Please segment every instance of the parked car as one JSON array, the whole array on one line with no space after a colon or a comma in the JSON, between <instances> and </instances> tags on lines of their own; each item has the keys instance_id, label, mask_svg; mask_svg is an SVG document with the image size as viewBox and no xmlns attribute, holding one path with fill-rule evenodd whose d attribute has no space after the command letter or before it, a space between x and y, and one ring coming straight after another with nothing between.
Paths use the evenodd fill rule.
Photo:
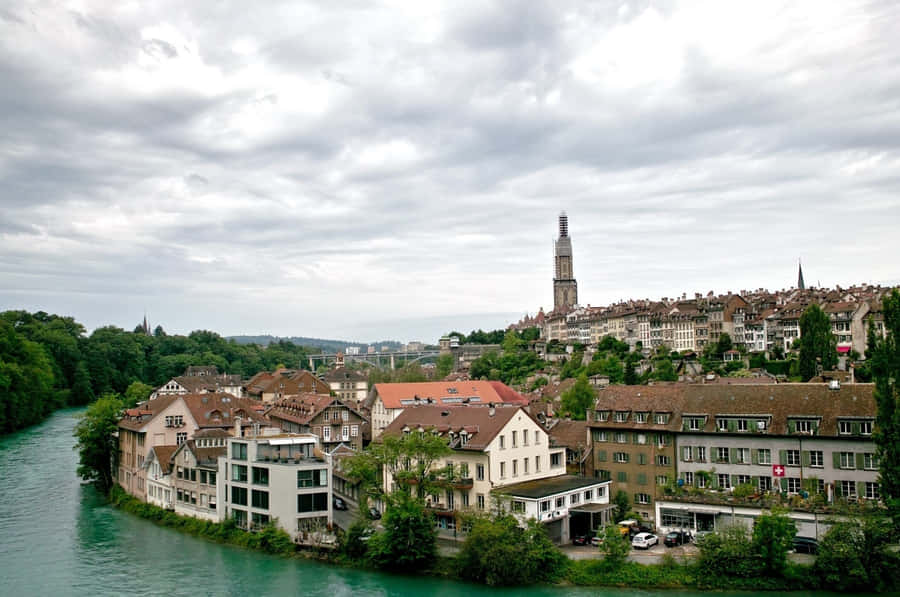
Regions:
<instances>
[{"instance_id":1,"label":"parked car","mask_svg":"<svg viewBox=\"0 0 900 597\"><path fill-rule=\"evenodd\" d=\"M587 545L591 542L587 535L576 535L573 539L573 545Z\"/></svg>"},{"instance_id":2,"label":"parked car","mask_svg":"<svg viewBox=\"0 0 900 597\"><path fill-rule=\"evenodd\" d=\"M632 541L632 546L636 548L648 549L652 546L658 544L658 537L651 533L642 532L635 535Z\"/></svg>"},{"instance_id":3,"label":"parked car","mask_svg":"<svg viewBox=\"0 0 900 597\"><path fill-rule=\"evenodd\" d=\"M362 542L367 543L374 534L376 532L371 528L367 528L362 531L358 539Z\"/></svg>"},{"instance_id":4,"label":"parked car","mask_svg":"<svg viewBox=\"0 0 900 597\"><path fill-rule=\"evenodd\" d=\"M799 536L795 536L793 540L793 548L796 553L803 553L815 555L818 551L818 543L816 539L808 537Z\"/></svg>"},{"instance_id":5,"label":"parked car","mask_svg":"<svg viewBox=\"0 0 900 597\"><path fill-rule=\"evenodd\" d=\"M337 510L348 510L348 507L345 501L341 497L333 496L333 508Z\"/></svg>"},{"instance_id":6,"label":"parked car","mask_svg":"<svg viewBox=\"0 0 900 597\"><path fill-rule=\"evenodd\" d=\"M680 546L690 542L691 541L691 537L689 533L685 531L672 531L667 534L664 539L664 546L671 547Z\"/></svg>"},{"instance_id":7,"label":"parked car","mask_svg":"<svg viewBox=\"0 0 900 597\"><path fill-rule=\"evenodd\" d=\"M640 532L638 522L633 519L629 519L620 521L616 524L623 536L624 535L634 535Z\"/></svg>"},{"instance_id":8,"label":"parked car","mask_svg":"<svg viewBox=\"0 0 900 597\"><path fill-rule=\"evenodd\" d=\"M381 514L376 507L372 506L373 507L370 507L368 511L369 517L373 520L377 520L381 519Z\"/></svg>"}]
</instances>

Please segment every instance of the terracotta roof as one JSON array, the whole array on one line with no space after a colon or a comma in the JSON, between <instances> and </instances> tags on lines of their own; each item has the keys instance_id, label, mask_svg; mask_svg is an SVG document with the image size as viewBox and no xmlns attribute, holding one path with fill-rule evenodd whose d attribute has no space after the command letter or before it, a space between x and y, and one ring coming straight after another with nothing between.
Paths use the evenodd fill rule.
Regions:
<instances>
[{"instance_id":1,"label":"terracotta roof","mask_svg":"<svg viewBox=\"0 0 900 597\"><path fill-rule=\"evenodd\" d=\"M478 407L463 407L449 408L441 406L419 406L405 409L384 431L382 435L400 435L406 427L411 431L420 429L429 430L437 429L443 435L451 431L456 434L465 429L470 436L465 446L458 442L450 444L456 449L463 450L482 451L516 414L521 413L533 419L523 407L501 406L493 409Z\"/></svg>"},{"instance_id":2,"label":"terracotta roof","mask_svg":"<svg viewBox=\"0 0 900 597\"><path fill-rule=\"evenodd\" d=\"M164 410L180 397L177 395L165 395L146 402L139 408L126 410L123 417L119 421L118 426L122 428L134 431L139 431L145 426L158 414Z\"/></svg>"},{"instance_id":3,"label":"terracotta roof","mask_svg":"<svg viewBox=\"0 0 900 597\"><path fill-rule=\"evenodd\" d=\"M289 396L275 402L266 412L267 417L284 420L300 424L307 424L324 409L334 403L336 399L328 395L304 393L302 394Z\"/></svg>"},{"instance_id":4,"label":"terracotta roof","mask_svg":"<svg viewBox=\"0 0 900 597\"><path fill-rule=\"evenodd\" d=\"M682 415L706 415L706 426L700 431L716 433L715 416L746 416L751 419L754 415L770 418L768 435L783 435L788 433L788 420L795 417L820 419L818 436L838 436L838 419L845 418L875 418L876 410L872 384L844 384L838 389L831 389L827 384L790 383L786 384L742 385L689 384L668 386L611 386L601 391L595 409L611 411L607 422L590 421L591 427L682 431ZM635 423L631 415L625 423L615 423L614 411L649 412L647 423ZM656 425L653 413L672 413L666 425Z\"/></svg>"},{"instance_id":5,"label":"terracotta roof","mask_svg":"<svg viewBox=\"0 0 900 597\"><path fill-rule=\"evenodd\" d=\"M188 440L183 445L185 449L189 450L193 453L198 465L217 466L218 458L225 455L227 451L227 446L209 447L197 447L194 440Z\"/></svg>"},{"instance_id":6,"label":"terracotta roof","mask_svg":"<svg viewBox=\"0 0 900 597\"><path fill-rule=\"evenodd\" d=\"M163 474L170 474L172 469L172 457L179 447L178 445L158 445L151 448L151 452L155 452L155 457L159 463Z\"/></svg>"},{"instance_id":7,"label":"terracotta roof","mask_svg":"<svg viewBox=\"0 0 900 597\"><path fill-rule=\"evenodd\" d=\"M528 400L500 382L478 381L465 381L461 382L441 381L439 382L402 383L388 383L374 384L375 391L387 409L404 408L415 405L416 400L447 406L470 404L488 404L492 403L527 404Z\"/></svg>"},{"instance_id":8,"label":"terracotta roof","mask_svg":"<svg viewBox=\"0 0 900 597\"><path fill-rule=\"evenodd\" d=\"M584 448L587 442L587 421L575 421L562 419L557 422L548 430L551 440L557 445L566 447L572 450L578 450Z\"/></svg>"},{"instance_id":9,"label":"terracotta roof","mask_svg":"<svg viewBox=\"0 0 900 597\"><path fill-rule=\"evenodd\" d=\"M200 429L212 427L230 427L234 425L235 418L241 417L243 427L253 423L268 424L268 420L262 413L264 406L257 401L247 398L238 398L226 393L207 393L203 394L188 394L180 396Z\"/></svg>"}]
</instances>

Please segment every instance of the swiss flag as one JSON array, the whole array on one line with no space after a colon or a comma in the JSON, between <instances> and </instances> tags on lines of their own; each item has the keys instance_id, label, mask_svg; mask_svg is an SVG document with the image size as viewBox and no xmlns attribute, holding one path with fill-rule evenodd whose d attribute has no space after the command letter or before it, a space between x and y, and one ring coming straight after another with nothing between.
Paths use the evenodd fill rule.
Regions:
<instances>
[{"instance_id":1,"label":"swiss flag","mask_svg":"<svg viewBox=\"0 0 900 597\"><path fill-rule=\"evenodd\" d=\"M773 477L784 477L785 475L785 469L783 465L773 465L772 470Z\"/></svg>"}]
</instances>

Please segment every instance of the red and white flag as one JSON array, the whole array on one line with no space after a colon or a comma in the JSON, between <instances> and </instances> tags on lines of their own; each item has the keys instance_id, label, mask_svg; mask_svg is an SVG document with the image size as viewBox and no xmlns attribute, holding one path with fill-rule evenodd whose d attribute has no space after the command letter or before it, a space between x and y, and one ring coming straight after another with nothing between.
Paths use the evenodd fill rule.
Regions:
<instances>
[{"instance_id":1,"label":"red and white flag","mask_svg":"<svg viewBox=\"0 0 900 597\"><path fill-rule=\"evenodd\" d=\"M780 465L773 465L772 470L773 477L785 477L785 466L778 464Z\"/></svg>"}]
</instances>

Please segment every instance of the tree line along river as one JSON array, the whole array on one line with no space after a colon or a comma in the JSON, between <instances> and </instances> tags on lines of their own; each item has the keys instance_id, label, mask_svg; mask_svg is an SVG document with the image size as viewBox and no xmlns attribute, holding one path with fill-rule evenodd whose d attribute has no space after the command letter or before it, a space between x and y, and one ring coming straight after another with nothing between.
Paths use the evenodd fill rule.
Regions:
<instances>
[{"instance_id":1,"label":"tree line along river","mask_svg":"<svg viewBox=\"0 0 900 597\"><path fill-rule=\"evenodd\" d=\"M497 589L429 578L411 577L333 567L320 563L279 558L216 544L155 525L112 508L91 487L83 484L75 473L77 462L72 431L81 409L60 410L40 425L0 438L0 594L13 596L36 595L109 595L113 594L206 595L280 595L341 596L432 595L443 597L497 595L545 596L549 597L653 595L645 590L543 587ZM694 593L678 592L679 597ZM717 593L698 593L710 597Z\"/></svg>"}]
</instances>

